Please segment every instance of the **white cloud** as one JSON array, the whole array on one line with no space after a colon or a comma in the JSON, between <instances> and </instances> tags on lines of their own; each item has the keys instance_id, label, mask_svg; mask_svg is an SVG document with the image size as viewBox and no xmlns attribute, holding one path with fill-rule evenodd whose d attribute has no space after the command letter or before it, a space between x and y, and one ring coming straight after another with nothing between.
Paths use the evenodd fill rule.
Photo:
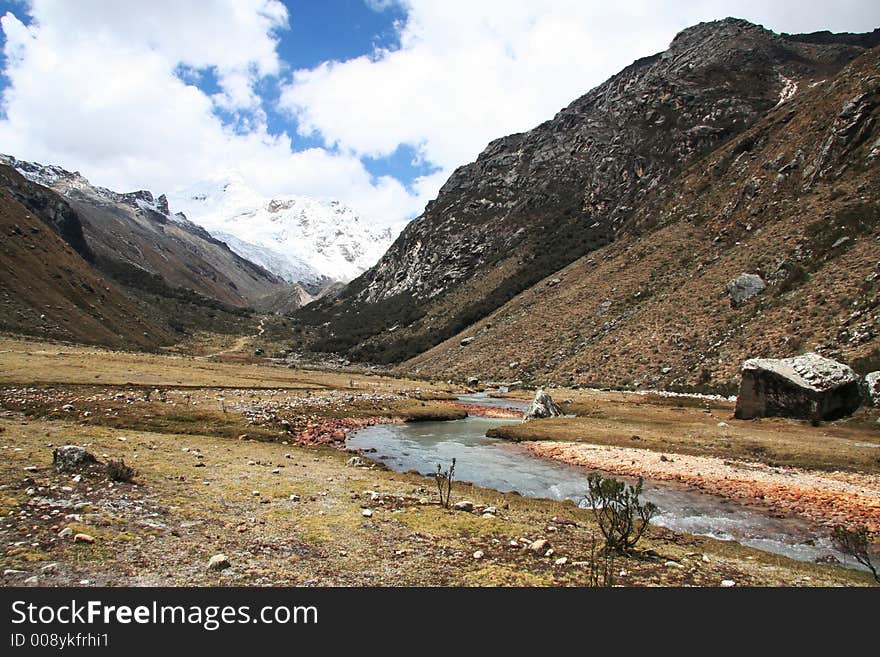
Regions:
<instances>
[{"instance_id":1,"label":"white cloud","mask_svg":"<svg viewBox=\"0 0 880 657\"><path fill-rule=\"evenodd\" d=\"M399 26L400 47L343 62L327 62L313 69L287 73L277 48L291 15L279 0L33 0L28 7L33 21L26 25L10 12L1 19L9 84L2 98L4 119L0 120L0 151L78 170L98 184L121 190L137 188L171 191L235 168L263 194L294 193L335 197L386 224L419 213L455 167L473 159L491 138L529 129L636 58L662 50L681 28L699 21L737 15L782 31L838 30L863 31L880 23L880 3L844 0L822 7L805 7L802 1L715 0L663 2L644 0L611 3L582 0L476 0L467 4L438 0L406 0L407 19ZM406 187L390 176L371 178L361 158L393 154L401 144L413 147L421 160L440 169ZM323 137L328 147L295 151L287 134L268 133L265 102L258 90L284 80L281 104L299 123L291 128ZM208 74L217 81L217 93L207 94L193 84ZM395 0L365 0L378 11Z\"/></svg>"},{"instance_id":2,"label":"white cloud","mask_svg":"<svg viewBox=\"0 0 880 657\"><path fill-rule=\"evenodd\" d=\"M302 135L320 134L328 143L360 155L387 156L403 144L416 148L423 158L449 174L455 166L474 159L491 139L533 127L635 59L664 50L675 34L688 25L731 15L748 18L778 30L807 31L822 29L863 30L880 20L880 4L848 0L818 9L799 1L683 1L631 0L615 3L578 0L481 0L465 4L439 0L401 0L409 15L400 35L400 47L342 62L326 62L315 69L295 71L282 93L281 104L297 119ZM373 0L384 7L390 0Z\"/></svg>"},{"instance_id":3,"label":"white cloud","mask_svg":"<svg viewBox=\"0 0 880 657\"><path fill-rule=\"evenodd\" d=\"M287 134L269 135L255 83L278 74L283 65L277 56L275 32L286 25L288 11L276 0L227 0L179 2L57 2L38 0L31 5L32 22L27 26L10 12L1 18L10 84L3 96L4 119L0 121L0 152L80 171L95 183L119 190L146 188L159 192L182 188L227 169L239 169L249 184L265 195L294 193L338 198L386 224L417 214L428 199L409 193L402 183L388 177L374 180L356 156L317 148L294 152ZM212 71L220 90L210 96L191 83ZM224 125L216 113L217 108L233 115L231 125Z\"/></svg>"}]
</instances>

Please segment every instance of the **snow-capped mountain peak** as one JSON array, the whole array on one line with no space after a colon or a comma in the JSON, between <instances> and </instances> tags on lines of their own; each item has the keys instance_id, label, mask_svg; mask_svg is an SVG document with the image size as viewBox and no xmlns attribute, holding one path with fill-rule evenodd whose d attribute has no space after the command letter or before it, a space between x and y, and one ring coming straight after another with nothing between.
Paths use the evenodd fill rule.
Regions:
<instances>
[{"instance_id":1,"label":"snow-capped mountain peak","mask_svg":"<svg viewBox=\"0 0 880 657\"><path fill-rule=\"evenodd\" d=\"M249 186L238 171L227 171L215 179L204 181L171 195L169 201L174 210L183 212L190 221L200 225L241 255L290 280L291 275L308 276L303 282L316 283L320 277L346 282L356 277L379 260L402 227L392 228L375 228L352 209L338 201L295 195L264 197ZM314 275L306 275L304 265L314 271Z\"/></svg>"}]
</instances>

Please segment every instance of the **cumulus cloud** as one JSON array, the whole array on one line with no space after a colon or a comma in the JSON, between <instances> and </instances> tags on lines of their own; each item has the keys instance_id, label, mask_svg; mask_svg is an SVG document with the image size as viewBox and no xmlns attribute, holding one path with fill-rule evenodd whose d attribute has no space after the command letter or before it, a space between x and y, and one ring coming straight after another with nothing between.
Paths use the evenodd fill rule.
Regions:
<instances>
[{"instance_id":1,"label":"cumulus cloud","mask_svg":"<svg viewBox=\"0 0 880 657\"><path fill-rule=\"evenodd\" d=\"M263 194L298 193L338 198L381 222L388 224L419 213L455 167L473 159L492 138L533 127L634 59L662 50L679 30L694 23L735 14L778 31L864 31L880 23L880 6L875 2L844 0L822 7L806 6L802 1L714 0L631 0L615 3L574 0L480 0L466 4L437 0L365 0L376 12L398 3L407 17L397 25L399 46L291 73L279 56L279 42L292 19L280 0L76 0L31 0L27 25L10 12L1 18L8 85L3 94L0 124L0 151L80 170L97 184L119 189L145 188L169 192L233 168ZM434 173L405 184L390 176L371 177L363 159L391 156L404 144ZM324 142L321 148L296 149L287 132L269 132L267 116L278 112L290 119L289 128ZM280 92L279 106L269 106L262 93L269 86Z\"/></svg>"},{"instance_id":2,"label":"cumulus cloud","mask_svg":"<svg viewBox=\"0 0 880 657\"><path fill-rule=\"evenodd\" d=\"M576 0L483 0L450 10L448 0L400 0L409 13L397 49L380 51L342 62L326 62L315 69L295 71L282 94L281 103L297 120L302 135L320 135L329 143L360 155L379 157L393 153L401 143L413 147L429 162L448 172L457 165L473 159L491 138L529 129L637 58L663 50L677 31L692 23L735 15L766 23L777 30L861 29L880 13L871 3L847 1L821 10L804 7L802 2L709 1L667 2L641 0L613 3ZM385 7L390 0L372 0Z\"/></svg>"},{"instance_id":3,"label":"cumulus cloud","mask_svg":"<svg viewBox=\"0 0 880 657\"><path fill-rule=\"evenodd\" d=\"M8 85L3 96L3 118L0 122L0 152L81 171L96 184L122 190L146 187L158 191L173 191L232 168L242 173L249 184L265 194L295 193L338 198L385 224L419 213L427 199L390 177L373 178L356 155L319 148L295 150L287 133L270 134L256 83L279 74L283 66L277 54L277 33L288 24L287 8L275 0L223 0L118 2L37 0L30 5L31 22L27 25L10 12L1 18ZM219 90L208 95L194 83L210 75Z\"/></svg>"}]
</instances>

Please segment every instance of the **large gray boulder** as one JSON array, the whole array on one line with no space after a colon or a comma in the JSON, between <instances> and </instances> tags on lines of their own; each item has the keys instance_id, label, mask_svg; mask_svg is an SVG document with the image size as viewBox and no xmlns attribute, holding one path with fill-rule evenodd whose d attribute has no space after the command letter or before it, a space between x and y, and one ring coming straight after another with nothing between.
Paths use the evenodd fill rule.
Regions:
<instances>
[{"instance_id":1,"label":"large gray boulder","mask_svg":"<svg viewBox=\"0 0 880 657\"><path fill-rule=\"evenodd\" d=\"M735 307L757 295L766 289L766 283L759 275L743 273L728 282L726 286L726 292L730 298L731 304Z\"/></svg>"},{"instance_id":2,"label":"large gray boulder","mask_svg":"<svg viewBox=\"0 0 880 657\"><path fill-rule=\"evenodd\" d=\"M62 472L69 472L78 470L90 464L98 462L96 458L84 448L76 445L65 445L55 449L53 453L53 460L57 471Z\"/></svg>"},{"instance_id":3,"label":"large gray boulder","mask_svg":"<svg viewBox=\"0 0 880 657\"><path fill-rule=\"evenodd\" d=\"M863 384L866 402L874 406L880 406L880 371L876 371L865 375Z\"/></svg>"},{"instance_id":4,"label":"large gray boulder","mask_svg":"<svg viewBox=\"0 0 880 657\"><path fill-rule=\"evenodd\" d=\"M815 420L831 420L841 418L854 412L861 405L860 377L848 366L814 353L808 353L797 357L782 359L749 359L742 364L741 381L734 417L745 419L767 416L783 416Z\"/></svg>"},{"instance_id":5,"label":"large gray boulder","mask_svg":"<svg viewBox=\"0 0 880 657\"><path fill-rule=\"evenodd\" d=\"M553 400L551 396L543 389L539 389L536 394L534 400L524 414L522 421L526 422L532 419L536 419L563 416L564 412Z\"/></svg>"}]
</instances>

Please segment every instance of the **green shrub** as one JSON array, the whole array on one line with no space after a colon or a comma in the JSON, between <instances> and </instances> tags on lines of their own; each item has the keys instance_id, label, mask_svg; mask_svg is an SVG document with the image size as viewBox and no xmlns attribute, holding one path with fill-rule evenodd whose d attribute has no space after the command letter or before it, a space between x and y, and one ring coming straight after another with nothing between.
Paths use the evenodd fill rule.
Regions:
<instances>
[{"instance_id":1,"label":"green shrub","mask_svg":"<svg viewBox=\"0 0 880 657\"><path fill-rule=\"evenodd\" d=\"M592 509L606 543L606 547L621 554L629 553L640 539L652 518L657 513L657 507L651 502L641 503L639 499L644 482L640 477L634 487L611 477L605 477L598 473L591 473L588 477L588 490L586 498Z\"/></svg>"}]
</instances>

